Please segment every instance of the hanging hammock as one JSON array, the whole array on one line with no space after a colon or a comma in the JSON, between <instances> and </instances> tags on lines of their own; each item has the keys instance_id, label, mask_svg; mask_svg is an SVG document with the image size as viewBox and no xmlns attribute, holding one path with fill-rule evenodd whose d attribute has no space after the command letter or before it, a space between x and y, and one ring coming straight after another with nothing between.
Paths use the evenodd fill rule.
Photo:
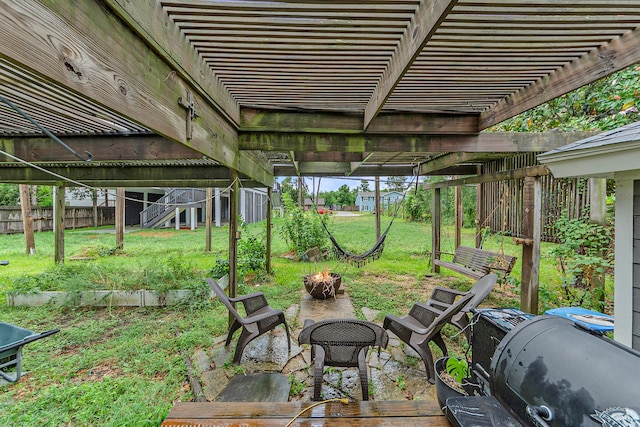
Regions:
<instances>
[{"instance_id":1,"label":"hanging hammock","mask_svg":"<svg viewBox=\"0 0 640 427\"><path fill-rule=\"evenodd\" d=\"M316 212L321 218L321 222L333 245L333 251L336 258L350 263L359 268L371 261L377 260L382 255L387 235L397 215L399 207L404 201L407 191L411 186L410 184L403 193L400 203L397 203L394 214L389 224L384 232L380 236L372 248L362 254L358 254L350 252L341 247L326 225L324 218L318 213L316 204L313 205ZM318 194L320 185L318 184ZM417 184L417 175L416 177L416 186Z\"/></svg>"},{"instance_id":2,"label":"hanging hammock","mask_svg":"<svg viewBox=\"0 0 640 427\"><path fill-rule=\"evenodd\" d=\"M350 252L341 247L327 227L324 221L321 221L333 245L333 252L337 259L351 263L359 268L371 261L378 259L382 254L384 247L386 237L396 216L394 216L385 231L377 240L372 248L362 254L358 254Z\"/></svg>"}]
</instances>

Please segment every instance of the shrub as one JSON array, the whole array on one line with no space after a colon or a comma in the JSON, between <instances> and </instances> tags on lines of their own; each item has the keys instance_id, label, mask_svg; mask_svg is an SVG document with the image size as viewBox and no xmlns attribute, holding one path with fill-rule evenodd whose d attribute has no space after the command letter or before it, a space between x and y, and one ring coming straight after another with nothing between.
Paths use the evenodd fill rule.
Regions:
<instances>
[{"instance_id":1,"label":"shrub","mask_svg":"<svg viewBox=\"0 0 640 427\"><path fill-rule=\"evenodd\" d=\"M549 252L556 257L563 276L563 287L572 304L579 305L586 305L594 307L602 298L602 289L595 287L598 280L611 266L612 250L611 252L612 234L608 227L592 223L585 217L573 219L569 219L567 213L563 212L554 225L560 243Z\"/></svg>"},{"instance_id":2,"label":"shrub","mask_svg":"<svg viewBox=\"0 0 640 427\"><path fill-rule=\"evenodd\" d=\"M289 250L294 251L298 256L302 256L305 252L317 246L321 251L327 250L328 243L327 236L322 224L320 215L310 215L305 213L301 208L296 205L288 194L283 194L283 201L285 208L287 217L279 231L288 246Z\"/></svg>"}]
</instances>

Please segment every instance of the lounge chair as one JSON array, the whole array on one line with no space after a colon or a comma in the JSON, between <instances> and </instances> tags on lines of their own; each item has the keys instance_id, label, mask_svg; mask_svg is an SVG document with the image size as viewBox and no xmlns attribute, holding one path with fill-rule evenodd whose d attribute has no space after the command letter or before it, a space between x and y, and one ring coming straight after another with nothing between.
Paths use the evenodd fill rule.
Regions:
<instances>
[{"instance_id":1,"label":"lounge chair","mask_svg":"<svg viewBox=\"0 0 640 427\"><path fill-rule=\"evenodd\" d=\"M239 364L245 347L250 341L282 324L284 325L287 338L288 351L291 352L291 344L289 328L282 310L270 308L262 291L234 298L229 298L221 287L212 279L207 278L206 281L220 300L227 308L234 318L226 339L225 346L229 346L234 333L239 329L242 328L233 359L233 364ZM242 317L232 304L232 303L241 302L244 306L247 317Z\"/></svg>"},{"instance_id":2,"label":"lounge chair","mask_svg":"<svg viewBox=\"0 0 640 427\"><path fill-rule=\"evenodd\" d=\"M473 293L474 297L468 301L458 314L454 315L449 322L463 331L470 344L471 333L469 325L469 318L471 310L477 308L486 298L497 282L498 278L496 274L492 273L486 275L478 280L470 290L466 292L457 291L449 288L439 287L435 288L428 303L441 311L446 310L454 302L457 297Z\"/></svg>"},{"instance_id":3,"label":"lounge chair","mask_svg":"<svg viewBox=\"0 0 640 427\"><path fill-rule=\"evenodd\" d=\"M441 329L454 316L473 298L474 294L469 293L442 312L429 304L415 303L407 316L400 318L393 315L387 315L384 320L383 328L392 332L401 340L407 344L417 352L424 362L429 382L435 383L434 366L433 357L428 343L433 340L441 350L444 357L448 354L446 345L441 335Z\"/></svg>"}]
</instances>

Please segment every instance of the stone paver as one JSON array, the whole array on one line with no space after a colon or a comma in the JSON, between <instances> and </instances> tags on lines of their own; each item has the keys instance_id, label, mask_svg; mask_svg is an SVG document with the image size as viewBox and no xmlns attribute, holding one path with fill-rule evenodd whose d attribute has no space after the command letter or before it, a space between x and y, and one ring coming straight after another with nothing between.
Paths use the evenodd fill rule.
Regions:
<instances>
[{"instance_id":1,"label":"stone paver","mask_svg":"<svg viewBox=\"0 0 640 427\"><path fill-rule=\"evenodd\" d=\"M277 372L287 376L292 383L292 390L299 392L289 397L291 401L311 401L313 396L313 367L309 348L297 345L296 339L305 319L309 318L318 321L333 318L355 318L355 311L347 294L340 294L334 299L316 300L304 292L300 305L292 306L284 312L291 329L291 353L287 352L285 331L280 327L252 341L246 348L239 366L230 365L237 337L228 348L224 347L225 337L217 337L212 347L192 355L207 400L213 401L234 375L262 372ZM370 400L379 400L436 399L435 387L428 382L422 360L406 355L417 356L413 351L391 335L387 349L382 350L379 357L377 351L370 351L368 356ZM334 397L348 397L360 401L362 397L357 368L345 368L327 367L323 376L322 397L326 399ZM378 314L377 310L363 310L368 318L375 319Z\"/></svg>"}]
</instances>

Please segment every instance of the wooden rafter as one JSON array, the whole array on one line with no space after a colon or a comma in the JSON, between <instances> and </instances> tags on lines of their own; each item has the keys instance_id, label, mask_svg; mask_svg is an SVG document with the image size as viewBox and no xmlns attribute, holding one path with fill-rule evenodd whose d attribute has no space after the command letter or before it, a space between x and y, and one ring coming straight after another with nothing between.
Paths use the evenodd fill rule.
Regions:
<instances>
[{"instance_id":1,"label":"wooden rafter","mask_svg":"<svg viewBox=\"0 0 640 427\"><path fill-rule=\"evenodd\" d=\"M368 129L371 122L378 113L400 80L432 36L446 15L457 2L457 0L423 0L417 7L414 15L402 36L391 59L388 63L383 74L378 83L365 108L363 129Z\"/></svg>"}]
</instances>

